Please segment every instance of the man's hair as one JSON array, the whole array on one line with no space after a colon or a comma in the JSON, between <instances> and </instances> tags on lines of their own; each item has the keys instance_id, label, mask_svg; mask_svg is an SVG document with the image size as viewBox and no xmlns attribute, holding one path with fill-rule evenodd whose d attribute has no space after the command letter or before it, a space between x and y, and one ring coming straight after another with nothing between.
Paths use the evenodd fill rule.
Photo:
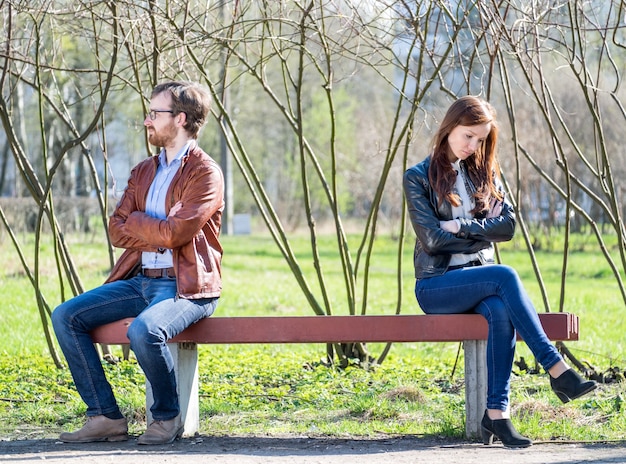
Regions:
<instances>
[{"instance_id":1,"label":"man's hair","mask_svg":"<svg viewBox=\"0 0 626 464\"><path fill-rule=\"evenodd\" d=\"M181 113L186 113L186 122L184 127L193 139L197 139L200 130L206 122L210 107L211 101L211 97L208 91L202 86L196 83L185 81L174 81L158 84L152 91L151 98L164 92L168 92L171 96L172 100L172 110L174 116Z\"/></svg>"}]
</instances>

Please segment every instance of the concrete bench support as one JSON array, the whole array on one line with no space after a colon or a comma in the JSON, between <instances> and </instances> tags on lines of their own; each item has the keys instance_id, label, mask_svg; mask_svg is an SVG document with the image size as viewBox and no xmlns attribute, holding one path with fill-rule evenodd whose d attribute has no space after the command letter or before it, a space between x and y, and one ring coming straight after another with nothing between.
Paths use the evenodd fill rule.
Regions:
<instances>
[{"instance_id":1,"label":"concrete bench support","mask_svg":"<svg viewBox=\"0 0 626 464\"><path fill-rule=\"evenodd\" d=\"M481 431L481 422L486 406L487 379L486 356L486 340L467 340L463 342L465 361L465 413L466 415L465 426L466 437L480 437Z\"/></svg>"},{"instance_id":2,"label":"concrete bench support","mask_svg":"<svg viewBox=\"0 0 626 464\"><path fill-rule=\"evenodd\" d=\"M193 436L198 432L200 423L199 418L199 382L198 355L197 344L192 342L168 343L173 358L175 375L176 375L181 413L181 420L184 425L184 436L188 437ZM153 403L153 398L152 389L150 383L146 379L146 410L147 424L151 423L153 419L150 409Z\"/></svg>"}]
</instances>

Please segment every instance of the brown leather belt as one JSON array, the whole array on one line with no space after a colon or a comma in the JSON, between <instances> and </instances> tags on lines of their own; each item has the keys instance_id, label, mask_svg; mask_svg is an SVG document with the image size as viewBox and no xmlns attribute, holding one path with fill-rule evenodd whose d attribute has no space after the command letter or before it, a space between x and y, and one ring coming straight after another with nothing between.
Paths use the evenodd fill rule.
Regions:
<instances>
[{"instance_id":1,"label":"brown leather belt","mask_svg":"<svg viewBox=\"0 0 626 464\"><path fill-rule=\"evenodd\" d=\"M175 278L175 274L173 266L168 268L152 268L154 269L146 268L142 268L142 275L146 277L156 279L166 277Z\"/></svg>"}]
</instances>

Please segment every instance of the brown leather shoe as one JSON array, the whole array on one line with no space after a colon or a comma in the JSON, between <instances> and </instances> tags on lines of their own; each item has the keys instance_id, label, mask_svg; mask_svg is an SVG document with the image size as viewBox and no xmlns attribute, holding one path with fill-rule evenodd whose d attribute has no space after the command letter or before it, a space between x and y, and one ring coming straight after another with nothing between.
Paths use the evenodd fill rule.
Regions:
<instances>
[{"instance_id":1,"label":"brown leather shoe","mask_svg":"<svg viewBox=\"0 0 626 464\"><path fill-rule=\"evenodd\" d=\"M81 429L75 432L65 432L60 434L60 440L67 443L84 443L106 441L115 442L128 440L128 434L127 421L125 418L119 419L110 419L102 415L87 417L87 421Z\"/></svg>"},{"instance_id":2,"label":"brown leather shoe","mask_svg":"<svg viewBox=\"0 0 626 464\"><path fill-rule=\"evenodd\" d=\"M170 444L171 443L182 435L184 426L180 422L178 417L174 419L166 421L153 421L147 429L145 433L138 438L138 444L145 445Z\"/></svg>"}]
</instances>

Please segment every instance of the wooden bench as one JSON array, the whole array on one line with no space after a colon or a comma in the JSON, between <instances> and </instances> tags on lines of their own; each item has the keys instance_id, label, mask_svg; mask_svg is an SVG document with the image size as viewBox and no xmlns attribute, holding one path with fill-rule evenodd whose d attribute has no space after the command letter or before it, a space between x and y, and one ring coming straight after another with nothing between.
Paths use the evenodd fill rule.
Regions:
<instances>
[{"instance_id":1,"label":"wooden bench","mask_svg":"<svg viewBox=\"0 0 626 464\"><path fill-rule=\"evenodd\" d=\"M421 315L304 316L240 317L212 317L201 320L171 340L170 346L174 359L179 391L181 414L185 427L185 436L194 436L199 428L198 368L197 344L273 344L296 343L403 342L463 342L465 363L466 437L480 436L480 423L486 404L487 375L485 354L487 334L487 324L482 316L474 314L452 315ZM579 330L579 321L577 316L567 313L539 313L540 320L549 338L554 341L567 341L578 340ZM98 328L92 333L93 343L123 344L129 342L125 334L133 319L124 319ZM152 397L150 386L146 383L146 406L149 422Z\"/></svg>"}]
</instances>

